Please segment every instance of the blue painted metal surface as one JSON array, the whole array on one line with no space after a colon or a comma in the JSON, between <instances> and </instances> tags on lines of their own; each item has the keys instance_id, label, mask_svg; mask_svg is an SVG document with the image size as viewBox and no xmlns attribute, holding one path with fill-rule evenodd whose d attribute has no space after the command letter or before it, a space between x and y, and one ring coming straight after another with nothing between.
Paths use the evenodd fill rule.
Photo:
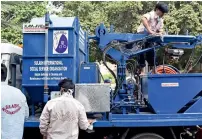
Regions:
<instances>
[{"instance_id":1,"label":"blue painted metal surface","mask_svg":"<svg viewBox=\"0 0 202 139\"><path fill-rule=\"evenodd\" d=\"M81 29L78 18L70 17L50 17L52 24L49 25L48 36L48 55L49 65L48 69L44 68L45 46L45 33L23 33L23 70L23 75L22 85L32 96L33 101L37 101L41 100L41 91L36 91L36 89L31 89L37 86L42 88L44 85L44 79L45 75L44 70L48 70L48 84L49 88L52 86L56 86L61 79L66 78L71 78L75 83L78 82L78 76L80 63L84 62L88 62L87 53L88 53L87 44L87 36L85 32ZM34 18L31 22L31 24L44 24L45 21L44 18ZM62 49L63 46L66 49ZM58 88L53 88L54 90Z\"/></svg>"},{"instance_id":2,"label":"blue painted metal surface","mask_svg":"<svg viewBox=\"0 0 202 139\"><path fill-rule=\"evenodd\" d=\"M52 17L51 20L52 20L52 24L50 25L48 34L49 34L48 39L49 43L48 56L51 62L52 61L57 61L54 66L55 67L65 66L68 69L63 72L59 72L65 74L62 76L66 77L71 76L67 74L70 73L74 82L77 82L76 78L77 78L78 69L80 65L81 62L88 62L87 55L88 52L87 47L86 33L82 31L80 27L79 22L77 18L69 17L71 18ZM38 67L40 66L40 62L44 60L45 51L44 50L45 38L45 34L41 33L24 33L23 36L23 61L26 63L22 65L26 69L30 69L30 66L34 67ZM67 31L67 38L68 52L66 53L61 53L55 54L54 51L53 45L55 40L61 38L56 38L56 33L54 36L54 31L61 31L59 30L66 31ZM31 23L39 24L43 24L44 22L43 18L34 18ZM36 84L35 81L30 81L30 79L28 78L29 79L24 79L23 85L24 84ZM31 77L33 75L29 75L27 74L39 73L37 72L31 72L30 70L26 70L28 71L24 72L25 77ZM54 83L58 80L53 80L48 82L50 82L50 84ZM37 80L37 84L41 84L39 80L39 83ZM69 69L68 73L65 72ZM63 29L59 28L63 26ZM53 72L55 73L57 70ZM59 44L59 39L58 42Z\"/></svg>"},{"instance_id":3,"label":"blue painted metal surface","mask_svg":"<svg viewBox=\"0 0 202 139\"><path fill-rule=\"evenodd\" d=\"M189 126L202 125L202 114L111 114L110 112L109 116L109 120L98 120L98 121L94 123L94 127L155 127L178 126ZM25 124L26 127L38 127L39 125L39 119L38 119L35 117L30 117Z\"/></svg>"},{"instance_id":4,"label":"blue painted metal surface","mask_svg":"<svg viewBox=\"0 0 202 139\"><path fill-rule=\"evenodd\" d=\"M199 97L193 105L188 108L185 112L186 113L202 113L202 106L201 108L202 104L202 98L200 95ZM202 92L201 91L201 93L202 93Z\"/></svg>"},{"instance_id":5,"label":"blue painted metal surface","mask_svg":"<svg viewBox=\"0 0 202 139\"><path fill-rule=\"evenodd\" d=\"M118 115L112 114L111 117L110 121L99 121L94 124L95 127L152 127L178 126L187 126L202 125L202 115L200 114L182 114L164 115L160 115L142 114L135 114L137 115L132 114Z\"/></svg>"},{"instance_id":6,"label":"blue painted metal surface","mask_svg":"<svg viewBox=\"0 0 202 139\"><path fill-rule=\"evenodd\" d=\"M26 127L39 127L39 123L40 125L39 121L39 117L31 116L26 120L26 121L24 125Z\"/></svg>"},{"instance_id":7,"label":"blue painted metal surface","mask_svg":"<svg viewBox=\"0 0 202 139\"><path fill-rule=\"evenodd\" d=\"M118 33L108 32L103 23L99 25L96 29L96 35L98 42L100 48L114 59L119 62L118 67L117 79L121 85L115 93L118 94L115 98L114 103L119 103L124 114L125 110L124 105L127 105L130 107L134 104L135 106L135 102L132 104L131 100L133 100L133 96L126 93L128 88L125 87L125 77L123 76L125 72L125 65L121 64L129 58L139 55L138 54L144 53L148 51L155 50L156 48L163 47L169 44L173 44L176 48L194 48L199 41L198 37L187 35L173 35L153 36L149 36L146 34L138 34L122 33ZM148 94L148 99L149 103L156 113L176 113L185 105L197 95L201 90L200 83L202 80L201 76L195 76L191 77L187 76L180 75L174 77L161 75L157 78L148 76L148 81L143 81L146 83L142 85L143 93ZM157 43L153 47L149 48L135 49L131 51L126 47L129 43L139 45L145 42ZM172 82L180 82L181 85L173 90L173 88L168 88L155 86L163 82L167 83ZM197 83L193 85L195 89L188 89L187 85L189 81L196 81ZM128 50L123 52L120 47L124 47ZM119 46L109 46L113 42ZM184 95L184 91L186 95L184 99L178 100ZM173 104L168 103L172 98ZM130 100L126 101L124 100L129 98L130 96ZM128 44L124 43L125 42L129 42ZM136 45L131 47L137 47ZM176 98L173 101L173 97ZM119 66L121 68L119 71ZM122 46L121 45L126 45ZM171 94L170 92L171 89Z\"/></svg>"},{"instance_id":8,"label":"blue painted metal surface","mask_svg":"<svg viewBox=\"0 0 202 139\"><path fill-rule=\"evenodd\" d=\"M88 62L88 55L89 51L87 47L87 35L82 29L79 22L78 18L74 17L55 17L51 16L49 18L47 13L45 17L41 18L35 18L29 23L36 25L44 25L44 24L48 25L48 68L46 68L44 63L45 57L45 32L33 32L23 32L23 74L22 72L23 80L22 78L23 93L28 92L30 100L32 106L31 117L35 116L34 104L46 102L49 98L49 94L44 94L44 80L46 75L45 71L47 71L48 85L49 92L59 90L58 85L57 87L59 81L64 78L71 78L75 84L78 82L79 69L80 63ZM33 124L34 126L38 125L34 122L28 123L25 124ZM44 21L46 17L47 22Z\"/></svg>"},{"instance_id":9,"label":"blue painted metal surface","mask_svg":"<svg viewBox=\"0 0 202 139\"><path fill-rule=\"evenodd\" d=\"M200 85L202 81L202 74L190 74L168 75L149 75L143 78L142 91L149 104L147 105L154 111L149 111L157 114L145 115L141 113L142 112L149 112L141 109L139 114L139 109L136 102L132 99L134 98L128 94L128 88L124 86L125 82L124 83L125 78L121 76L125 73L123 65L123 70L118 70L117 75L118 75L117 79L121 82L121 87L118 91L118 94L112 102L114 107L118 106L117 107L118 110L111 113L109 120L110 122L102 121L104 122L98 122L94 125L103 127L107 126L112 127L116 126L121 127L127 127L150 126L186 126L191 125L202 124L201 121L202 114L200 109L201 99L198 100L191 103L190 101L194 101L196 96L201 96L202 86ZM127 54L120 51L118 47L113 46L105 53L111 56L110 57L119 62L117 70L123 62L123 58L126 62L127 59L142 53L161 47L165 46L169 44L176 48L190 49L194 48L197 44L201 43L202 39L198 37L186 35L175 35L153 36L148 36L145 34L141 34L119 33L108 32L103 23L96 29L96 38L90 37L93 39L98 40L98 43L101 50L105 51L105 49L110 48L109 43L114 42L120 45L124 45L123 42L131 42L136 43L144 41L160 44L162 45L157 45L150 48L143 49L135 51L127 55ZM130 110L131 106L136 108L136 114L127 114ZM184 115L185 110L188 113L197 113L197 115ZM118 79L123 79L123 82L122 82ZM131 98L126 101L129 96ZM115 114L117 113L123 113L121 114Z\"/></svg>"},{"instance_id":10,"label":"blue painted metal surface","mask_svg":"<svg viewBox=\"0 0 202 139\"><path fill-rule=\"evenodd\" d=\"M144 34L118 33L108 32L103 23L96 28L96 36L90 37L88 39L93 39L98 41L99 48L104 52L112 41L117 41L121 43L131 42L135 43L145 41L159 43L163 45L157 45L151 48L143 49L136 51L127 55L122 52L118 49L112 48L105 52L113 59L118 61L117 71L118 79L120 85L117 91L118 95L111 98L112 105L117 109L105 114L103 119L97 121L94 125L94 127L131 127L176 126L187 126L202 125L202 111L201 107L202 103L201 94L202 88L201 84L202 80L202 74L190 74L168 75L149 75L142 78L142 91L148 102L146 109L133 96L134 86L127 85L125 78L126 60L141 53L153 50L171 43L177 48L191 49L202 40L198 37L186 35L148 36ZM99 82L98 76L99 72L95 64L88 63L80 64L83 62L88 62L89 49L87 45L87 34L79 29L79 22L77 18L51 18L52 23L49 27L50 40L49 44L53 44L53 30L68 30L68 35L69 52L68 54L60 54L56 55L52 53L53 49L52 45L49 46L49 59L56 61L62 60L63 65L67 66L67 70L61 73L66 77L72 78L74 82L85 83ZM24 34L24 38L23 69L29 69L34 63L34 61L39 61L44 59L44 34ZM30 76L36 75L28 70L24 70L23 75L24 77L23 86L28 91L35 102L43 102L43 81L30 81ZM30 117L25 124L26 127L39 127L39 121L37 117ZM50 90L58 90L57 85L58 80L49 80L48 83L50 87ZM32 22L43 23L44 21L43 17L38 19L33 19ZM135 108L135 112L131 110Z\"/></svg>"},{"instance_id":11,"label":"blue painted metal surface","mask_svg":"<svg viewBox=\"0 0 202 139\"><path fill-rule=\"evenodd\" d=\"M191 100L201 92L202 90L201 81L202 83L202 74L186 74L166 75L162 74L160 75L149 75L145 77L143 77L144 79L142 86L143 92L144 93L148 95L148 100L155 112L161 114L174 114L176 113L182 108ZM198 109L200 109L199 106Z\"/></svg>"},{"instance_id":12,"label":"blue painted metal surface","mask_svg":"<svg viewBox=\"0 0 202 139\"><path fill-rule=\"evenodd\" d=\"M101 80L99 71L99 67L97 63L83 63L82 65L81 63L79 74L79 79L78 83L100 83Z\"/></svg>"},{"instance_id":13,"label":"blue painted metal surface","mask_svg":"<svg viewBox=\"0 0 202 139\"><path fill-rule=\"evenodd\" d=\"M194 36L184 35L172 35L154 36L149 36L145 34L141 34L123 33L118 33L108 32L104 24L99 24L101 25L96 28L96 35L100 49L102 49L102 50L107 47L109 43L113 41L126 42L131 42L135 41L138 42L145 41L158 43L162 43L163 45L164 46L170 43L173 43L174 47L181 48L194 48L198 41L198 38ZM114 59L118 61L120 61L122 57L123 54L119 51L115 49L110 49L107 54L108 54ZM148 48L146 49L140 50L135 52L128 57L134 56L141 53L152 50L154 48ZM158 48L163 46L153 46Z\"/></svg>"}]
</instances>

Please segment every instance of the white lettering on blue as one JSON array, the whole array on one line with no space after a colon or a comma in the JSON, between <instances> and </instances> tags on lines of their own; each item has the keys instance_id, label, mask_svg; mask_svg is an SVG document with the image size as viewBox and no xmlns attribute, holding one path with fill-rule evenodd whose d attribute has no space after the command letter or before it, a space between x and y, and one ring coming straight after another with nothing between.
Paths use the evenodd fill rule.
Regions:
<instances>
[{"instance_id":1,"label":"white lettering on blue","mask_svg":"<svg viewBox=\"0 0 202 139\"><path fill-rule=\"evenodd\" d=\"M34 61L33 64L34 65L30 67L30 72L34 72L33 76L28 78L31 80L46 80L44 79L53 80L60 80L65 78L63 74L63 72L66 72L67 71L67 67L63 65L63 61ZM47 71L49 73L44 73Z\"/></svg>"}]
</instances>

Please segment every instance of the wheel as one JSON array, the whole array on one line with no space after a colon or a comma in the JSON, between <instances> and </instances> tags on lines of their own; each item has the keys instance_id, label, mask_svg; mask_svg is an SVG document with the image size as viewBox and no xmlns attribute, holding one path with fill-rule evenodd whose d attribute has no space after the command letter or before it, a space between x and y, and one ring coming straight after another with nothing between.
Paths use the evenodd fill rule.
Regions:
<instances>
[{"instance_id":1,"label":"wheel","mask_svg":"<svg viewBox=\"0 0 202 139\"><path fill-rule=\"evenodd\" d=\"M132 139L164 139L164 138L157 134L153 133L143 133L139 134L131 138Z\"/></svg>"}]
</instances>

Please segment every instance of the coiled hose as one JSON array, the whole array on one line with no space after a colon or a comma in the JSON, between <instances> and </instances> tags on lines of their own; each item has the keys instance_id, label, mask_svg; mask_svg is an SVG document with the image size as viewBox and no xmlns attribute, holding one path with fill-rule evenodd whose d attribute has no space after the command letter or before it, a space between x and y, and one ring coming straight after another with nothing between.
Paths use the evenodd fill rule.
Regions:
<instances>
[{"instance_id":1,"label":"coiled hose","mask_svg":"<svg viewBox=\"0 0 202 139\"><path fill-rule=\"evenodd\" d=\"M180 71L174 67L170 65L160 65L156 67L156 74L180 74ZM153 71L150 71L150 74L153 74L155 74L151 72Z\"/></svg>"}]
</instances>

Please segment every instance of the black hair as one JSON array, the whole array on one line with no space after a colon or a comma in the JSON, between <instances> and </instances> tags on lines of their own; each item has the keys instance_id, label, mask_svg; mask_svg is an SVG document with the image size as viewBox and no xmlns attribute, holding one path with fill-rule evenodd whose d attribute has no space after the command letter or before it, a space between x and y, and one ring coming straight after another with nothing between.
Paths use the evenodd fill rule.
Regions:
<instances>
[{"instance_id":1,"label":"black hair","mask_svg":"<svg viewBox=\"0 0 202 139\"><path fill-rule=\"evenodd\" d=\"M75 86L71 79L67 78L68 79L64 79L59 82L58 86L61 88L61 87L65 89L66 92L68 89L74 89Z\"/></svg>"},{"instance_id":2,"label":"black hair","mask_svg":"<svg viewBox=\"0 0 202 139\"><path fill-rule=\"evenodd\" d=\"M168 10L168 5L164 3L160 2L158 3L157 3L155 7L155 11L158 9L159 10L163 13L168 13L169 9Z\"/></svg>"},{"instance_id":3,"label":"black hair","mask_svg":"<svg viewBox=\"0 0 202 139\"><path fill-rule=\"evenodd\" d=\"M5 66L6 65L1 63L1 81L5 81L7 77L7 67Z\"/></svg>"}]
</instances>

